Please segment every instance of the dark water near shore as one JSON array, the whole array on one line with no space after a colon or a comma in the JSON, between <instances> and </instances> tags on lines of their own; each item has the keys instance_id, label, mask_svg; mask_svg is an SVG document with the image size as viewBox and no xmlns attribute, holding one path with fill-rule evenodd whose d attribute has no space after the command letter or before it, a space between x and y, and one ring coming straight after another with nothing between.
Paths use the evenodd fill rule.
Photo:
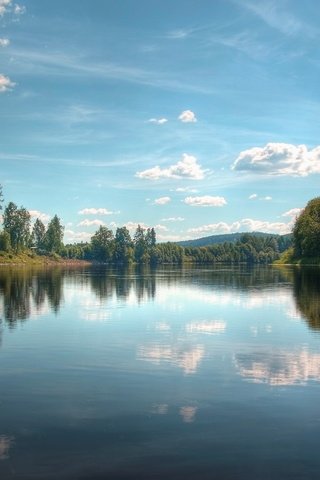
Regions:
<instances>
[{"instance_id":1,"label":"dark water near shore","mask_svg":"<svg viewBox=\"0 0 320 480\"><path fill-rule=\"evenodd\" d=\"M320 436L320 271L316 269L244 268L173 268L112 271L100 268L35 270L3 267L0 272L0 480L71 479L124 479L210 479L229 480L316 479L320 478L320 459L318 443Z\"/></svg>"}]
</instances>

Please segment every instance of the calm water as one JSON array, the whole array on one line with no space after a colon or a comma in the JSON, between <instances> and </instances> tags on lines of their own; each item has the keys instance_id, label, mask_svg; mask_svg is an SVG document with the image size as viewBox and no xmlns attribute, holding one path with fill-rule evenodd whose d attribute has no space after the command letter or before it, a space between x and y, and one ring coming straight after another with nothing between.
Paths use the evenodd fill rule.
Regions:
<instances>
[{"instance_id":1,"label":"calm water","mask_svg":"<svg viewBox=\"0 0 320 480\"><path fill-rule=\"evenodd\" d=\"M147 479L214 479L225 480L320 479L320 276L317 270L306 269L246 268L132 270L119 272L91 268L66 270L0 269L0 479L42 479Z\"/></svg>"}]
</instances>

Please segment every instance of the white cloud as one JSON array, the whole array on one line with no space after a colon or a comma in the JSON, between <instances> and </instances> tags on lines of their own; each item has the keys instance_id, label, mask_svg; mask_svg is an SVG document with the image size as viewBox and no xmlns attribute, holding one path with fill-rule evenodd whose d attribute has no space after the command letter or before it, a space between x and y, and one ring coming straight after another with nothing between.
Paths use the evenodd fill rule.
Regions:
<instances>
[{"instance_id":1,"label":"white cloud","mask_svg":"<svg viewBox=\"0 0 320 480\"><path fill-rule=\"evenodd\" d=\"M12 0L0 0L0 16L2 16L7 12L9 5L10 7L11 1Z\"/></svg>"},{"instance_id":2,"label":"white cloud","mask_svg":"<svg viewBox=\"0 0 320 480\"><path fill-rule=\"evenodd\" d=\"M226 234L238 232L260 232L276 234L286 234L291 232L293 225L293 220L287 223L281 222L271 222L260 220L255 220L246 218L229 224L225 222L220 222L212 224L203 225L199 227L189 229L188 233L196 236L207 235L222 234Z\"/></svg>"},{"instance_id":3,"label":"white cloud","mask_svg":"<svg viewBox=\"0 0 320 480\"><path fill-rule=\"evenodd\" d=\"M92 233L84 232L76 232L72 230L71 230L66 229L64 233L64 238L66 243L85 242L91 241L90 240L92 236Z\"/></svg>"},{"instance_id":4,"label":"white cloud","mask_svg":"<svg viewBox=\"0 0 320 480\"><path fill-rule=\"evenodd\" d=\"M84 209L79 211L78 214L83 215L111 215L117 213L117 212L110 211L104 208L86 208Z\"/></svg>"},{"instance_id":5,"label":"white cloud","mask_svg":"<svg viewBox=\"0 0 320 480\"><path fill-rule=\"evenodd\" d=\"M253 194L248 197L250 201L251 200L257 199L258 195L254 193L255 194Z\"/></svg>"},{"instance_id":6,"label":"white cloud","mask_svg":"<svg viewBox=\"0 0 320 480\"><path fill-rule=\"evenodd\" d=\"M104 225L106 224L102 221L98 219L92 220L86 219L77 224L79 225L77 226L99 226Z\"/></svg>"},{"instance_id":7,"label":"white cloud","mask_svg":"<svg viewBox=\"0 0 320 480\"><path fill-rule=\"evenodd\" d=\"M180 114L178 118L181 122L186 123L193 123L197 122L197 120L195 114L190 110L185 110Z\"/></svg>"},{"instance_id":8,"label":"white cloud","mask_svg":"<svg viewBox=\"0 0 320 480\"><path fill-rule=\"evenodd\" d=\"M146 170L141 172L137 172L135 176L139 178L143 178L151 180L168 179L179 179L183 178L196 180L200 180L204 178L205 171L197 162L197 157L184 153L182 159L176 164L170 166L162 169L158 166Z\"/></svg>"},{"instance_id":9,"label":"white cloud","mask_svg":"<svg viewBox=\"0 0 320 480\"><path fill-rule=\"evenodd\" d=\"M193 188L187 187L177 187L175 191L179 193L184 192L197 193L198 191L198 190Z\"/></svg>"},{"instance_id":10,"label":"white cloud","mask_svg":"<svg viewBox=\"0 0 320 480\"><path fill-rule=\"evenodd\" d=\"M164 124L168 122L168 119L164 118L160 118L158 119L156 118L152 118L148 120L148 123L152 123L160 125Z\"/></svg>"},{"instance_id":11,"label":"white cloud","mask_svg":"<svg viewBox=\"0 0 320 480\"><path fill-rule=\"evenodd\" d=\"M18 4L15 4L14 9L14 14L19 15L21 15L25 13L26 11L26 7Z\"/></svg>"},{"instance_id":12,"label":"white cloud","mask_svg":"<svg viewBox=\"0 0 320 480\"><path fill-rule=\"evenodd\" d=\"M204 195L206 196L202 196L192 197L192 196L184 198L184 203L191 206L200 207L220 207L226 205L227 201L223 198L225 197L214 196Z\"/></svg>"},{"instance_id":13,"label":"white cloud","mask_svg":"<svg viewBox=\"0 0 320 480\"><path fill-rule=\"evenodd\" d=\"M261 199L267 201L271 201L272 199L272 197L270 196L264 196L266 197L262 197Z\"/></svg>"},{"instance_id":14,"label":"white cloud","mask_svg":"<svg viewBox=\"0 0 320 480\"><path fill-rule=\"evenodd\" d=\"M310 150L304 145L300 145L296 146L291 144L279 143L269 143L264 147L255 147L241 152L232 166L232 170L244 171L272 175L307 176L310 174L320 173L320 146Z\"/></svg>"},{"instance_id":15,"label":"white cloud","mask_svg":"<svg viewBox=\"0 0 320 480\"><path fill-rule=\"evenodd\" d=\"M282 214L283 217L290 217L294 219L303 211L303 208L293 208L287 211Z\"/></svg>"},{"instance_id":16,"label":"white cloud","mask_svg":"<svg viewBox=\"0 0 320 480\"><path fill-rule=\"evenodd\" d=\"M10 43L9 39L5 38L0 38L0 47L5 47L9 45Z\"/></svg>"},{"instance_id":17,"label":"white cloud","mask_svg":"<svg viewBox=\"0 0 320 480\"><path fill-rule=\"evenodd\" d=\"M168 217L170 218L165 218L161 219L161 221L168 222L180 222L186 220L182 217Z\"/></svg>"},{"instance_id":18,"label":"white cloud","mask_svg":"<svg viewBox=\"0 0 320 480\"><path fill-rule=\"evenodd\" d=\"M29 213L32 219L37 219L37 218L43 222L47 222L50 218L50 215L47 214L39 211L37 210L29 210Z\"/></svg>"},{"instance_id":19,"label":"white cloud","mask_svg":"<svg viewBox=\"0 0 320 480\"><path fill-rule=\"evenodd\" d=\"M130 232L130 233L134 233L138 226L139 224L142 228L146 229L150 228L154 228L156 232L164 232L168 231L168 228L166 226L159 224L151 226L146 224L142 222L136 222L130 221L125 224L125 225Z\"/></svg>"},{"instance_id":20,"label":"white cloud","mask_svg":"<svg viewBox=\"0 0 320 480\"><path fill-rule=\"evenodd\" d=\"M168 196L163 196L165 197L161 197L157 199L155 199L154 204L159 205L164 205L170 202L171 200L172 199Z\"/></svg>"},{"instance_id":21,"label":"white cloud","mask_svg":"<svg viewBox=\"0 0 320 480\"><path fill-rule=\"evenodd\" d=\"M15 85L15 83L10 80L9 77L3 76L5 75L0 74L0 93L2 93L12 89Z\"/></svg>"}]
</instances>

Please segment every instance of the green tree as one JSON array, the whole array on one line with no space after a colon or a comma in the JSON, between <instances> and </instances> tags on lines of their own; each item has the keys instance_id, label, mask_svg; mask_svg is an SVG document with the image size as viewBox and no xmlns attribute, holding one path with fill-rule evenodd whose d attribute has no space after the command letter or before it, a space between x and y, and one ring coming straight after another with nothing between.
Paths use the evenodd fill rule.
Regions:
<instances>
[{"instance_id":1,"label":"green tree","mask_svg":"<svg viewBox=\"0 0 320 480\"><path fill-rule=\"evenodd\" d=\"M123 264L127 264L132 262L133 258L133 243L128 229L124 226L125 227L117 228L115 237L115 241L114 260L116 263Z\"/></svg>"},{"instance_id":2,"label":"green tree","mask_svg":"<svg viewBox=\"0 0 320 480\"><path fill-rule=\"evenodd\" d=\"M138 226L134 235L134 240L133 238L134 246L134 254L135 258L138 263L148 263L149 261L149 256L147 250L147 245L146 240L145 229L139 225Z\"/></svg>"},{"instance_id":3,"label":"green tree","mask_svg":"<svg viewBox=\"0 0 320 480\"><path fill-rule=\"evenodd\" d=\"M17 205L10 201L4 211L3 218L3 222L4 230L9 234L11 247L17 252L27 248L30 238L30 232L31 218L29 212L23 207L18 208Z\"/></svg>"},{"instance_id":4,"label":"green tree","mask_svg":"<svg viewBox=\"0 0 320 480\"><path fill-rule=\"evenodd\" d=\"M10 240L10 236L8 232L7 231L3 231L1 232L0 233L0 251L4 251L6 252L10 251L11 245Z\"/></svg>"},{"instance_id":5,"label":"green tree","mask_svg":"<svg viewBox=\"0 0 320 480\"><path fill-rule=\"evenodd\" d=\"M293 231L294 243L294 251L296 257L320 257L320 197L317 197L308 202L307 206L305 208L301 213L296 220Z\"/></svg>"},{"instance_id":6,"label":"green tree","mask_svg":"<svg viewBox=\"0 0 320 480\"><path fill-rule=\"evenodd\" d=\"M63 239L64 229L58 216L56 214L51 220L48 225L44 240L44 245L46 250L50 253L57 253L59 254L63 247Z\"/></svg>"},{"instance_id":7,"label":"green tree","mask_svg":"<svg viewBox=\"0 0 320 480\"><path fill-rule=\"evenodd\" d=\"M103 262L110 262L112 259L114 251L114 236L111 230L104 226L100 226L99 230L92 236L91 241L91 246L93 259Z\"/></svg>"},{"instance_id":8,"label":"green tree","mask_svg":"<svg viewBox=\"0 0 320 480\"><path fill-rule=\"evenodd\" d=\"M35 222L32 230L31 239L33 246L35 246L37 250L42 250L45 248L46 230L45 226L42 221L38 218L37 218Z\"/></svg>"}]
</instances>

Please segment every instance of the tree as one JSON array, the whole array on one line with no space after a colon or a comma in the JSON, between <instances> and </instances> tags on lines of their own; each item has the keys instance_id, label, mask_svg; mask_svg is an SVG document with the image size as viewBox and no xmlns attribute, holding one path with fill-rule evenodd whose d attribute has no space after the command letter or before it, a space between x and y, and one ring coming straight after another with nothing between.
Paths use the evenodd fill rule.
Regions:
<instances>
[{"instance_id":1,"label":"tree","mask_svg":"<svg viewBox=\"0 0 320 480\"><path fill-rule=\"evenodd\" d=\"M114 237L113 232L104 226L100 226L99 230L95 233L91 239L92 255L94 259L104 262L110 262L112 258L114 250Z\"/></svg>"},{"instance_id":2,"label":"tree","mask_svg":"<svg viewBox=\"0 0 320 480\"><path fill-rule=\"evenodd\" d=\"M42 221L38 218L37 218L35 222L32 230L31 239L32 243L36 248L38 250L42 250L45 248L46 230L45 226Z\"/></svg>"},{"instance_id":3,"label":"tree","mask_svg":"<svg viewBox=\"0 0 320 480\"><path fill-rule=\"evenodd\" d=\"M10 238L11 247L17 252L22 250L28 246L30 238L30 232L31 218L29 212L23 207L18 208L17 205L10 201L4 211L3 218L3 222L4 230L9 234Z\"/></svg>"},{"instance_id":4,"label":"tree","mask_svg":"<svg viewBox=\"0 0 320 480\"><path fill-rule=\"evenodd\" d=\"M114 260L116 263L125 264L130 263L133 259L133 243L128 229L124 226L125 227L117 228L115 237L115 241Z\"/></svg>"},{"instance_id":5,"label":"tree","mask_svg":"<svg viewBox=\"0 0 320 480\"><path fill-rule=\"evenodd\" d=\"M139 225L138 226L134 235L134 252L135 258L138 263L148 263L149 258L146 250L147 250L146 240L145 235L145 229Z\"/></svg>"},{"instance_id":6,"label":"tree","mask_svg":"<svg viewBox=\"0 0 320 480\"><path fill-rule=\"evenodd\" d=\"M63 246L63 240L64 228L61 224L59 217L56 214L49 223L45 236L44 241L44 245L46 250L50 253L58 253L62 250Z\"/></svg>"},{"instance_id":7,"label":"tree","mask_svg":"<svg viewBox=\"0 0 320 480\"><path fill-rule=\"evenodd\" d=\"M311 200L297 218L293 229L294 243L294 252L296 257L320 257L320 196Z\"/></svg>"}]
</instances>

